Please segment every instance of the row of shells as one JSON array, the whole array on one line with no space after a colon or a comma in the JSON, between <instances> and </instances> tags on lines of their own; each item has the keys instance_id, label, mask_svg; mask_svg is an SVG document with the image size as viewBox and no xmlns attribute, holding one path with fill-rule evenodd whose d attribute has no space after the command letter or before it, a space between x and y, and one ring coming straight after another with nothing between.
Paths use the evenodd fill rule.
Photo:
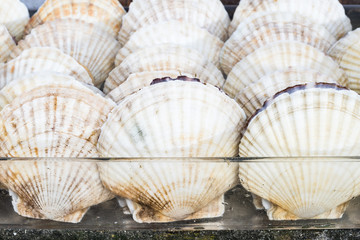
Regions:
<instances>
[{"instance_id":1,"label":"row of shells","mask_svg":"<svg viewBox=\"0 0 360 240\"><path fill-rule=\"evenodd\" d=\"M0 67L0 132L0 152L3 157L46 157L38 160L25 159L0 162L0 181L12 194L14 210L23 216L70 222L79 222L89 207L118 196L120 204L139 222L163 222L223 216L224 210L224 193L241 182L245 188L256 194L271 219L324 218L341 218L350 199L358 195L358 172L352 164L319 164L311 162L290 163L280 162L209 163L205 160L191 161L182 157L234 157L239 155L243 157L274 157L328 155L358 155L359 94L341 86L356 87L356 75L352 59L356 54L356 30L337 41L351 30L351 24L338 1L288 1L241 1L231 22L221 2L217 0L133 1L127 14L117 0L47 0L23 28L25 38L13 38L8 57ZM66 159L55 159L50 157L130 157L133 161L85 161ZM307 13L312 9L318 9L318 3L325 12ZM341 174L354 168L347 178ZM180 157L173 161L165 157Z\"/></svg>"}]
</instances>

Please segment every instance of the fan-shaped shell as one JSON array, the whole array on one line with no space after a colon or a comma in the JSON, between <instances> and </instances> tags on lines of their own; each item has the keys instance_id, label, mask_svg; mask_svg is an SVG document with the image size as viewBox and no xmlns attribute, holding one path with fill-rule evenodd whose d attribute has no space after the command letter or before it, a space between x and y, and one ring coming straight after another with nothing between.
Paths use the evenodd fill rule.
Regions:
<instances>
[{"instance_id":1,"label":"fan-shaped shell","mask_svg":"<svg viewBox=\"0 0 360 240\"><path fill-rule=\"evenodd\" d=\"M98 144L98 148L103 156L147 157L154 156L162 157L171 156L237 156L237 144L239 140L239 130L246 117L235 101L231 99L214 87L197 82L170 81L172 82L158 83L145 88L127 97L115 108L102 128ZM184 219L204 207L213 200L235 185L236 181L232 176L237 173L234 164L222 163L206 163L192 162L187 160L169 161L165 159L156 159L149 162L140 163L122 162L109 162L99 163L100 172L104 185L116 194L149 207L174 220Z\"/></svg>"},{"instance_id":2,"label":"fan-shaped shell","mask_svg":"<svg viewBox=\"0 0 360 240\"><path fill-rule=\"evenodd\" d=\"M75 223L80 221L90 206L109 200L114 196L102 186L96 164L88 161L71 161L64 159L39 159L37 160L3 161L0 164L0 180L9 189L15 211L20 215L33 218L48 219Z\"/></svg>"},{"instance_id":3,"label":"fan-shaped shell","mask_svg":"<svg viewBox=\"0 0 360 240\"><path fill-rule=\"evenodd\" d=\"M165 44L141 49L127 56L122 63L111 72L106 80L104 87L104 92L107 93L114 89L126 80L130 74L146 71L165 71L169 70L188 73L193 75L200 79L203 82L209 83L216 86L221 87L225 81L223 76L219 69L200 53L194 49L178 46L171 44Z\"/></svg>"},{"instance_id":4,"label":"fan-shaped shell","mask_svg":"<svg viewBox=\"0 0 360 240\"><path fill-rule=\"evenodd\" d=\"M341 39L330 49L328 53L340 66L346 73L348 77L349 81L349 88L355 91L360 92L360 74L359 70L360 62L360 45L359 41L360 33L360 29L357 29L348 33L345 37Z\"/></svg>"},{"instance_id":5,"label":"fan-shaped shell","mask_svg":"<svg viewBox=\"0 0 360 240\"><path fill-rule=\"evenodd\" d=\"M58 19L69 19L67 18L82 20L89 23L93 23L99 25L103 29L115 37L120 30L122 17L126 12L118 0L103 0L99 1L95 0L46 0L38 10L31 18L26 27L27 34L29 34L31 29L46 22Z\"/></svg>"},{"instance_id":6,"label":"fan-shaped shell","mask_svg":"<svg viewBox=\"0 0 360 240\"><path fill-rule=\"evenodd\" d=\"M168 22L161 22L156 24L144 26L136 31L130 38L123 48L120 49L115 60L115 66L117 66L130 54L139 49L156 45L170 43L190 48L197 50L213 63L219 67L219 56L223 43L221 40L204 29L187 22L177 21L170 21Z\"/></svg>"},{"instance_id":7,"label":"fan-shaped shell","mask_svg":"<svg viewBox=\"0 0 360 240\"><path fill-rule=\"evenodd\" d=\"M242 22L239 27L226 42L221 53L221 66L224 72L228 74L236 63L259 48L273 42L289 40L299 41L305 43L325 52L336 42L336 38L329 33L322 25L319 25L310 21L306 18L296 13L278 12L265 13L261 12L253 15Z\"/></svg>"},{"instance_id":8,"label":"fan-shaped shell","mask_svg":"<svg viewBox=\"0 0 360 240\"><path fill-rule=\"evenodd\" d=\"M92 84L92 80L89 74L89 72L74 59L70 56L61 52L61 51L55 48L47 47L36 47L24 50L19 56L11 60L7 63L0 66L0 89L13 80L22 76L34 73L49 72L49 71L56 72L72 76L79 81L88 84Z\"/></svg>"},{"instance_id":9,"label":"fan-shaped shell","mask_svg":"<svg viewBox=\"0 0 360 240\"><path fill-rule=\"evenodd\" d=\"M296 85L300 85L308 83L323 82L335 83L337 82L327 75L321 74L313 70L307 69L309 70L290 70L283 72L275 72L270 74L263 77L257 81L252 83L246 87L237 94L235 98L236 100L244 110L247 116L247 117L251 117L256 111L256 110L261 108L267 99L269 99L279 92L285 89Z\"/></svg>"},{"instance_id":10,"label":"fan-shaped shell","mask_svg":"<svg viewBox=\"0 0 360 240\"><path fill-rule=\"evenodd\" d=\"M153 0L147 1L135 0L130 4L128 13L124 16L121 30L118 35L118 39L123 46L126 43L132 34L138 29L144 26L172 20L178 20L190 23L208 30L212 34L219 37L223 42L227 37L227 28L230 23L229 17L221 1L217 0L197 0L199 1L185 0L172 1L162 0Z\"/></svg>"},{"instance_id":11,"label":"fan-shaped shell","mask_svg":"<svg viewBox=\"0 0 360 240\"><path fill-rule=\"evenodd\" d=\"M348 201L360 194L359 190L360 178L359 163L355 162L350 162L346 159L332 159L328 158L318 159L308 159L289 159L289 161L284 161L284 159L272 159L270 163L267 161L240 163L240 179L244 187L248 190L270 201L264 205L271 220L321 219L328 219L341 218L347 207Z\"/></svg>"},{"instance_id":12,"label":"fan-shaped shell","mask_svg":"<svg viewBox=\"0 0 360 240\"><path fill-rule=\"evenodd\" d=\"M294 41L286 41L282 42L277 42L260 48L237 63L229 74L224 85L224 89L230 96L234 97L240 91L262 77L276 71L284 71L294 69L312 69L328 76L340 83L346 82L346 74L340 68L336 62L319 50L306 44Z\"/></svg>"},{"instance_id":13,"label":"fan-shaped shell","mask_svg":"<svg viewBox=\"0 0 360 240\"><path fill-rule=\"evenodd\" d=\"M279 0L275 1L271 0L242 0L236 10L232 21L229 28L229 35L233 33L237 27L242 22L248 17L257 12L269 12L276 11L280 12L299 13L316 24L322 25L334 36L338 39L340 38L352 29L350 20L345 14L344 9L338 0L317 0L319 1L307 0L300 1L296 0Z\"/></svg>"},{"instance_id":14,"label":"fan-shaped shell","mask_svg":"<svg viewBox=\"0 0 360 240\"><path fill-rule=\"evenodd\" d=\"M130 74L128 78L121 84L110 92L107 97L111 98L114 102L118 103L123 100L126 96L130 95L140 90L145 87L150 86L150 85L154 79L169 77L174 79L181 75L186 76L191 78L196 76L182 72L176 71L148 71L144 72Z\"/></svg>"},{"instance_id":15,"label":"fan-shaped shell","mask_svg":"<svg viewBox=\"0 0 360 240\"><path fill-rule=\"evenodd\" d=\"M30 35L27 35L25 39L19 42L18 47L14 49L12 56L18 56L24 50L33 47L53 47L58 49L71 56L88 69L92 74L94 78L94 86L95 84L98 88L106 78L108 74L112 69L116 53L120 46L113 36L104 31L96 25L73 19L67 19L63 20L56 20L51 22L47 22L33 29Z\"/></svg>"},{"instance_id":16,"label":"fan-shaped shell","mask_svg":"<svg viewBox=\"0 0 360 240\"><path fill-rule=\"evenodd\" d=\"M29 13L27 7L19 0L2 0L1 2L0 13L0 24L4 24L13 38L17 41L21 39L24 33L25 25L28 23L29 19Z\"/></svg>"},{"instance_id":17,"label":"fan-shaped shell","mask_svg":"<svg viewBox=\"0 0 360 240\"><path fill-rule=\"evenodd\" d=\"M12 50L16 45L13 39L9 33L5 25L0 24L0 62L6 62L9 58Z\"/></svg>"}]
</instances>

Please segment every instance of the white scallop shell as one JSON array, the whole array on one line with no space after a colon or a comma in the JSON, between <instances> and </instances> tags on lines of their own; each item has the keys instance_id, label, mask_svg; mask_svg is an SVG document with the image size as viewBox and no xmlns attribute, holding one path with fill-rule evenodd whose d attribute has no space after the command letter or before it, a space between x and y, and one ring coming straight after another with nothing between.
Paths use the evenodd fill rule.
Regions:
<instances>
[{"instance_id":1,"label":"white scallop shell","mask_svg":"<svg viewBox=\"0 0 360 240\"><path fill-rule=\"evenodd\" d=\"M222 86L225 80L220 70L199 52L196 50L171 44L165 44L141 49L127 56L122 63L111 72L106 80L103 92L108 93L126 80L130 74L146 71L165 71L169 70L188 73L194 75L202 81L220 87Z\"/></svg>"},{"instance_id":2,"label":"white scallop shell","mask_svg":"<svg viewBox=\"0 0 360 240\"><path fill-rule=\"evenodd\" d=\"M3 161L0 164L0 180L8 188L13 200L12 203L16 212L21 215L26 217L56 220L54 221L74 222L72 223L80 222L89 207L111 199L114 196L102 186L96 164L88 161L74 161L63 159L39 159L37 160Z\"/></svg>"},{"instance_id":3,"label":"white scallop shell","mask_svg":"<svg viewBox=\"0 0 360 240\"><path fill-rule=\"evenodd\" d=\"M27 7L19 0L3 0L1 1L0 12L0 24L4 24L13 38L17 41L21 39L24 33L25 26L28 22L29 20L29 13Z\"/></svg>"},{"instance_id":4,"label":"white scallop shell","mask_svg":"<svg viewBox=\"0 0 360 240\"><path fill-rule=\"evenodd\" d=\"M90 85L76 81L74 77L54 72L41 72L33 74L24 75L13 80L0 90L0 110L8 104L12 102L14 99L31 90L41 86L45 86L54 88L59 87L78 88L84 86L91 89L95 93L103 96L103 93L97 88L92 85Z\"/></svg>"},{"instance_id":5,"label":"white scallop shell","mask_svg":"<svg viewBox=\"0 0 360 240\"><path fill-rule=\"evenodd\" d=\"M0 66L0 89L13 80L22 76L34 73L49 72L49 71L56 72L72 76L79 81L88 84L92 84L91 74L82 66L74 59L70 56L63 53L59 50L55 48L47 47L36 47L24 50L19 56L5 64Z\"/></svg>"},{"instance_id":6,"label":"white scallop shell","mask_svg":"<svg viewBox=\"0 0 360 240\"><path fill-rule=\"evenodd\" d=\"M197 50L213 63L219 67L219 56L223 43L221 40L204 29L187 22L177 21L170 21L168 22L162 22L151 25L147 25L139 29L132 35L123 48L120 49L115 60L115 66L118 66L128 55L137 50L143 48L163 44L170 43Z\"/></svg>"},{"instance_id":7,"label":"white scallop shell","mask_svg":"<svg viewBox=\"0 0 360 240\"><path fill-rule=\"evenodd\" d=\"M102 128L101 135L98 142L98 148L103 156L122 156L127 157L156 156L160 157L173 156L236 156L240 129L245 119L244 113L235 102L213 86L195 82L171 81L172 82L159 83L145 88L126 98L115 108ZM221 196L224 192L236 185L236 181L233 177L237 170L233 163L209 163L193 162L186 160L168 161L164 158L147 162L107 162L99 163L100 174L104 185L116 194L149 207L174 220L184 219L203 208L214 199Z\"/></svg>"},{"instance_id":8,"label":"white scallop shell","mask_svg":"<svg viewBox=\"0 0 360 240\"><path fill-rule=\"evenodd\" d=\"M346 209L349 200L359 195L360 173L359 163L340 158L334 159L327 158L319 159L303 158L305 159L288 159L288 162L283 159L272 159L271 161L263 160L252 162L244 162L239 164L240 180L243 186L248 190L270 201L264 204L270 219L275 220L317 219L325 219L341 218Z\"/></svg>"},{"instance_id":9,"label":"white scallop shell","mask_svg":"<svg viewBox=\"0 0 360 240\"><path fill-rule=\"evenodd\" d=\"M12 50L16 45L12 37L9 33L5 25L0 24L0 62L5 62L10 58L10 54Z\"/></svg>"},{"instance_id":10,"label":"white scallop shell","mask_svg":"<svg viewBox=\"0 0 360 240\"><path fill-rule=\"evenodd\" d=\"M123 18L122 27L117 38L123 46L135 31L146 25L173 20L178 20L190 23L208 30L212 34L218 37L224 41L227 37L227 28L230 23L229 17L221 1L217 0L197 0L199 1L185 0L170 1L164 0L151 0L147 1L135 0L129 5L129 11Z\"/></svg>"},{"instance_id":11,"label":"white scallop shell","mask_svg":"<svg viewBox=\"0 0 360 240\"><path fill-rule=\"evenodd\" d=\"M257 49L270 43L285 40L291 40L303 42L325 52L336 42L336 38L331 35L322 25L315 24L299 14L284 12L260 12L253 15L242 22L237 29L226 42L221 53L221 66L226 75L229 73L236 63Z\"/></svg>"},{"instance_id":12,"label":"white scallop shell","mask_svg":"<svg viewBox=\"0 0 360 240\"><path fill-rule=\"evenodd\" d=\"M359 69L360 63L360 45L359 41L360 33L360 29L357 29L349 33L341 39L330 49L328 53L340 66L346 73L348 77L349 81L349 88L360 93L360 73Z\"/></svg>"},{"instance_id":13,"label":"white scallop shell","mask_svg":"<svg viewBox=\"0 0 360 240\"><path fill-rule=\"evenodd\" d=\"M293 41L283 41L281 42L276 42L260 48L237 63L229 74L224 85L224 90L232 97L254 82L266 75L276 71L284 71L294 69L298 70L305 69L312 69L321 73L329 76L336 81L342 83L346 82L346 74L340 68L336 62L319 50L304 43Z\"/></svg>"},{"instance_id":14,"label":"white scallop shell","mask_svg":"<svg viewBox=\"0 0 360 240\"><path fill-rule=\"evenodd\" d=\"M46 0L32 17L26 27L26 33L29 34L31 29L46 22L58 19L69 19L67 18L82 20L89 23L93 23L99 25L103 29L111 34L115 37L120 30L122 17L126 12L118 0L103 0L99 1L93 0Z\"/></svg>"},{"instance_id":15,"label":"white scallop shell","mask_svg":"<svg viewBox=\"0 0 360 240\"><path fill-rule=\"evenodd\" d=\"M346 15L343 7L338 0L304 0L300 1L296 0L242 0L236 10L229 28L229 35L232 34L239 25L245 19L255 13L260 12L271 12L276 11L281 12L298 13L309 19L311 21L317 24L323 25L330 33L338 39L340 38L352 29L350 20Z\"/></svg>"},{"instance_id":16,"label":"white scallop shell","mask_svg":"<svg viewBox=\"0 0 360 240\"><path fill-rule=\"evenodd\" d=\"M289 87L308 83L323 82L335 83L337 82L327 75L322 74L310 69L306 70L292 70L275 72L270 74L263 77L257 81L252 83L239 92L236 96L235 99L240 105L245 112L247 117L251 117L256 111L262 107L266 100L272 97L277 93Z\"/></svg>"},{"instance_id":17,"label":"white scallop shell","mask_svg":"<svg viewBox=\"0 0 360 240\"><path fill-rule=\"evenodd\" d=\"M56 20L51 22L47 22L33 29L30 35L27 35L24 40L20 41L18 45L14 50L11 57L19 56L23 50L33 47L53 47L58 49L71 56L88 69L92 74L94 78L94 86L95 84L98 88L106 78L114 66L113 64L116 53L120 46L113 36L95 25L78 20L70 19L63 20Z\"/></svg>"},{"instance_id":18,"label":"white scallop shell","mask_svg":"<svg viewBox=\"0 0 360 240\"><path fill-rule=\"evenodd\" d=\"M145 71L147 72L134 73L130 74L128 78L121 84L110 92L107 97L112 99L114 102L118 103L123 100L126 96L130 95L140 90L145 87L150 85L153 80L159 78L169 77L174 79L181 75L192 78L196 77L194 75L182 72L176 71Z\"/></svg>"}]
</instances>

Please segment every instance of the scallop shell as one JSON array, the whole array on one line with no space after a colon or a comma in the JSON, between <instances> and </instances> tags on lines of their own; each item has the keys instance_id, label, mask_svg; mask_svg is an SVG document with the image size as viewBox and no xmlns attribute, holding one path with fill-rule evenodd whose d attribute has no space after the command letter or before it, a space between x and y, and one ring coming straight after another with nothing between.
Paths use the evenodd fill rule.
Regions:
<instances>
[{"instance_id":1,"label":"scallop shell","mask_svg":"<svg viewBox=\"0 0 360 240\"><path fill-rule=\"evenodd\" d=\"M300 70L301 69L311 69L327 75L336 81L341 83L346 82L346 74L340 68L336 62L319 50L306 44L294 41L284 41L282 42L277 42L260 48L237 63L229 74L224 85L224 89L231 97L235 97L237 93L241 91L252 83L266 75L276 71L284 71L292 69Z\"/></svg>"},{"instance_id":2,"label":"scallop shell","mask_svg":"<svg viewBox=\"0 0 360 240\"><path fill-rule=\"evenodd\" d=\"M147 1L135 0L129 5L129 12L124 16L121 30L118 35L118 39L123 46L126 43L132 34L138 29L144 26L167 21L178 20L190 23L205 29L222 40L226 40L227 36L227 29L230 23L229 17L221 1L217 0L197 0L199 1L185 0L172 1L162 0L151 0Z\"/></svg>"},{"instance_id":3,"label":"scallop shell","mask_svg":"<svg viewBox=\"0 0 360 240\"><path fill-rule=\"evenodd\" d=\"M347 207L348 201L360 194L359 190L360 178L359 163L340 158L336 159L322 158L324 159L289 159L289 161L284 161L284 159L273 159L269 162L265 161L241 163L239 169L241 182L246 189L270 201L270 204L264 204L270 219L275 220L319 219L328 219L341 218Z\"/></svg>"},{"instance_id":4,"label":"scallop shell","mask_svg":"<svg viewBox=\"0 0 360 240\"><path fill-rule=\"evenodd\" d=\"M16 212L21 215L27 217L36 218L75 223L80 222L82 218L90 206L106 201L114 197L112 194L102 186L96 164L88 161L71 161L64 159L39 159L37 160L3 161L0 164L0 181L6 185L13 199L12 203Z\"/></svg>"},{"instance_id":5,"label":"scallop shell","mask_svg":"<svg viewBox=\"0 0 360 240\"><path fill-rule=\"evenodd\" d=\"M30 35L27 35L25 39L19 42L18 46L12 54L13 57L18 56L24 50L33 47L52 47L57 48L65 53L70 55L89 70L94 78L94 84L98 87L102 84L112 69L116 53L120 46L113 36L112 36L95 25L78 20L70 19L63 20L56 20L51 22L47 22L33 29Z\"/></svg>"},{"instance_id":6,"label":"scallop shell","mask_svg":"<svg viewBox=\"0 0 360 240\"><path fill-rule=\"evenodd\" d=\"M256 110L261 108L267 99L271 98L273 96L277 93L289 87L308 83L323 82L335 83L337 82L327 75L321 74L313 70L309 69L310 70L290 70L282 72L275 72L265 76L241 90L236 96L235 99L240 105L245 112L247 117L251 117L256 111Z\"/></svg>"},{"instance_id":7,"label":"scallop shell","mask_svg":"<svg viewBox=\"0 0 360 240\"><path fill-rule=\"evenodd\" d=\"M190 77L196 77L191 74L189 74L177 71L148 71L144 72L130 74L128 78L121 84L110 92L107 97L112 99L114 102L118 103L124 99L125 97L134 93L151 84L154 79L162 78L165 77L176 78L180 75Z\"/></svg>"},{"instance_id":8,"label":"scallop shell","mask_svg":"<svg viewBox=\"0 0 360 240\"><path fill-rule=\"evenodd\" d=\"M25 25L28 23L29 19L29 13L27 8L21 1L17 0L2 0L1 2L0 13L1 18L0 19L0 24L1 24L5 25L12 37L17 41L21 39L24 33Z\"/></svg>"},{"instance_id":9,"label":"scallop shell","mask_svg":"<svg viewBox=\"0 0 360 240\"><path fill-rule=\"evenodd\" d=\"M245 57L259 48L273 42L289 40L299 41L305 43L325 52L336 42L336 38L329 33L322 25L314 24L306 18L298 14L291 13L277 12L265 13L261 12L253 15L243 21L225 44L221 53L221 67L227 75L235 65L238 62Z\"/></svg>"},{"instance_id":10,"label":"scallop shell","mask_svg":"<svg viewBox=\"0 0 360 240\"><path fill-rule=\"evenodd\" d=\"M58 19L75 19L82 20L89 23L93 23L99 25L104 30L111 34L115 37L120 30L122 17L125 13L125 11L121 4L116 0L104 0L100 1L92 0L46 0L38 10L31 18L26 27L27 34L30 34L31 29L46 22Z\"/></svg>"},{"instance_id":11,"label":"scallop shell","mask_svg":"<svg viewBox=\"0 0 360 240\"><path fill-rule=\"evenodd\" d=\"M0 62L5 62L10 58L10 54L12 50L16 45L13 39L9 33L5 25L0 24Z\"/></svg>"},{"instance_id":12,"label":"scallop shell","mask_svg":"<svg viewBox=\"0 0 360 240\"><path fill-rule=\"evenodd\" d=\"M117 67L111 72L106 80L104 87L104 92L107 93L114 89L126 80L130 74L146 71L167 71L169 70L188 73L194 75L202 81L220 87L224 84L225 80L220 70L200 53L194 49L178 46L171 44L165 44L141 49L131 54Z\"/></svg>"},{"instance_id":13,"label":"scallop shell","mask_svg":"<svg viewBox=\"0 0 360 240\"><path fill-rule=\"evenodd\" d=\"M54 72L42 72L40 73L32 74L23 76L15 79L8 84L0 90L0 110L8 104L12 102L14 99L31 90L41 86L45 86L54 88L59 87L79 88L82 85L90 88L93 92L103 96L103 93L98 89L92 85L77 82L76 79L70 76Z\"/></svg>"},{"instance_id":14,"label":"scallop shell","mask_svg":"<svg viewBox=\"0 0 360 240\"><path fill-rule=\"evenodd\" d=\"M34 73L48 72L49 71L56 72L72 76L79 81L88 84L92 84L92 79L86 69L80 65L77 61L68 55L64 54L59 50L55 48L45 47L35 47L23 51L19 56L5 64L0 66L0 89L13 80L22 76Z\"/></svg>"},{"instance_id":15,"label":"scallop shell","mask_svg":"<svg viewBox=\"0 0 360 240\"><path fill-rule=\"evenodd\" d=\"M201 53L212 62L219 67L219 57L220 51L223 45L222 41L205 30L197 26L187 22L175 21L170 21L168 22L162 22L151 25L147 25L141 28L134 33L124 47L119 50L115 60L115 66L117 66L130 54L141 48L150 47L161 44L172 43L177 45L195 49Z\"/></svg>"},{"instance_id":16,"label":"scallop shell","mask_svg":"<svg viewBox=\"0 0 360 240\"><path fill-rule=\"evenodd\" d=\"M172 82L158 83L145 88L127 97L115 108L102 128L98 144L98 150L104 156L145 157L188 156L236 156L240 129L245 119L245 115L236 102L214 87L197 82L170 81ZM99 163L99 168L102 180L105 186L116 194L151 208L163 215L175 220L185 219L190 215L200 210L213 200L237 184L235 177L237 170L232 163L208 163L192 162L185 159L179 159L175 161L169 161L165 158L141 162L107 162Z\"/></svg>"},{"instance_id":17,"label":"scallop shell","mask_svg":"<svg viewBox=\"0 0 360 240\"><path fill-rule=\"evenodd\" d=\"M360 70L359 72L360 60L359 56L360 52L360 46L359 41L360 33L360 29L357 29L348 33L345 37L340 40L329 50L328 54L339 64L341 68L345 70L349 80L349 88L360 93Z\"/></svg>"},{"instance_id":18,"label":"scallop shell","mask_svg":"<svg viewBox=\"0 0 360 240\"><path fill-rule=\"evenodd\" d=\"M280 12L297 13L302 15L316 24L322 25L334 36L338 39L340 38L352 29L350 20L346 15L343 7L338 0L319 0L315 1L311 0L305 0L301 1L295 0L279 0L275 1L271 0L242 0L234 13L233 19L229 27L229 35L231 35L239 25L242 22L253 14L259 12L269 12L276 11Z\"/></svg>"}]
</instances>

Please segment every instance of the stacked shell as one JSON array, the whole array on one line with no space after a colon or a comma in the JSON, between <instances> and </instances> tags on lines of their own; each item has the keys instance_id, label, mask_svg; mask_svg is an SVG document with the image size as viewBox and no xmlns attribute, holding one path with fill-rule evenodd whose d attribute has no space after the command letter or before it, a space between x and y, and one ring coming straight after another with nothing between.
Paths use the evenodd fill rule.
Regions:
<instances>
[{"instance_id":1,"label":"stacked shell","mask_svg":"<svg viewBox=\"0 0 360 240\"><path fill-rule=\"evenodd\" d=\"M13 57L20 55L23 50L35 47L53 47L71 56L82 65L88 69L92 76L94 85L100 88L110 72L114 67L113 63L117 52L120 46L116 39L116 35L120 29L122 18L121 18L125 11L119 2L115 0L91 1L93 0L68 0L64 1L56 0L47 0L39 9L30 20L26 28L29 34L20 42L11 55Z\"/></svg>"},{"instance_id":2,"label":"stacked shell","mask_svg":"<svg viewBox=\"0 0 360 240\"><path fill-rule=\"evenodd\" d=\"M251 121L258 115L263 114L263 109L267 107L271 98L279 92L290 92L298 86L316 86L321 83L336 84L340 86L348 86L348 80L346 74L333 59L326 54L336 41L351 30L351 24L342 6L337 0L325 1L310 1L280 0L276 1L264 0L244 0L239 3L228 31L231 35L228 41L226 41L220 54L220 64L227 78L223 87L224 91L236 100L244 110L249 120L249 126L247 130L252 129ZM338 215L334 214L296 214L272 199L271 197L260 194L267 209L270 219L285 219L308 218L314 217L325 218L339 217L345 209ZM292 153L277 152L275 153L265 152L270 155L257 155L257 153L240 152L240 157L252 157L303 156L303 152ZM269 208L269 202L280 208L285 209L289 214ZM269 167L269 174L278 174L274 170L277 166ZM326 209L330 210L345 202L345 201ZM279 170L286 169L285 165L279 165ZM303 121L305 130L309 121ZM272 130L272 121L266 128ZM278 148L278 142L274 142L273 148ZM252 167L261 166L261 163L255 163ZM240 178L244 181L243 172L240 172ZM280 137L288 139L285 132ZM292 134L302 130L296 128ZM261 184L263 179L259 179L257 184ZM244 169L240 163L240 170L244 171ZM291 108L291 100L289 106L283 109ZM280 129L281 133L288 129ZM252 191L259 195L260 191ZM240 145L240 151L243 143L244 138ZM247 184L247 177L243 184ZM321 110L319 114L325 114ZM291 124L289 121L283 124ZM304 162L304 168L308 166ZM263 207L257 204L257 208ZM304 136L311 138L315 136ZM282 192L286 196L286 191Z\"/></svg>"}]
</instances>

